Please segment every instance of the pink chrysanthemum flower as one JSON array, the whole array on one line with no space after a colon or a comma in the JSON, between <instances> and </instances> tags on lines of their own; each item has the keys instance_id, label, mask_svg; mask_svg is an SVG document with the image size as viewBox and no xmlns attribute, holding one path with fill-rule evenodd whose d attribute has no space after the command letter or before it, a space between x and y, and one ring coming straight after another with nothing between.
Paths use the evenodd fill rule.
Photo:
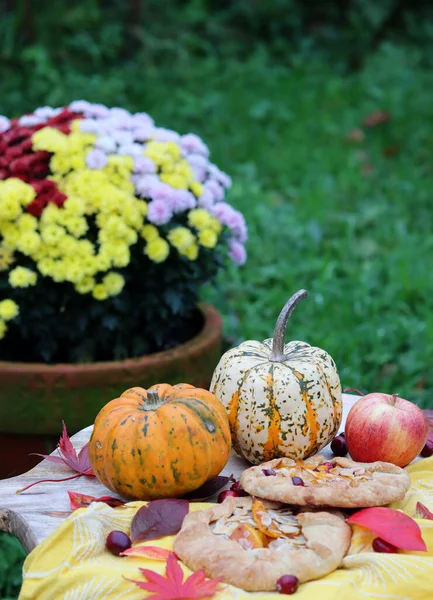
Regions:
<instances>
[{"instance_id":1,"label":"pink chrysanthemum flower","mask_svg":"<svg viewBox=\"0 0 433 600\"><path fill-rule=\"evenodd\" d=\"M173 141L178 142L181 136L175 131L163 128L155 128L154 130L153 137L156 141L165 142Z\"/></svg>"},{"instance_id":2,"label":"pink chrysanthemum flower","mask_svg":"<svg viewBox=\"0 0 433 600\"><path fill-rule=\"evenodd\" d=\"M100 121L90 118L86 118L88 119L82 119L79 124L80 131L84 133L98 134L101 130Z\"/></svg>"},{"instance_id":3,"label":"pink chrysanthemum flower","mask_svg":"<svg viewBox=\"0 0 433 600\"><path fill-rule=\"evenodd\" d=\"M135 157L141 157L143 152L143 148L142 146L138 144L131 143L129 144L120 145L117 151L117 154Z\"/></svg>"},{"instance_id":4,"label":"pink chrysanthemum flower","mask_svg":"<svg viewBox=\"0 0 433 600\"><path fill-rule=\"evenodd\" d=\"M150 191L150 195L153 200L161 200L170 203L175 191L171 186L165 183L158 181L158 183L154 185Z\"/></svg>"},{"instance_id":5,"label":"pink chrysanthemum flower","mask_svg":"<svg viewBox=\"0 0 433 600\"><path fill-rule=\"evenodd\" d=\"M142 175L136 174L138 175L132 175L132 181L139 196L143 198L148 198L154 186L159 185L160 182L158 176L150 174Z\"/></svg>"},{"instance_id":6,"label":"pink chrysanthemum flower","mask_svg":"<svg viewBox=\"0 0 433 600\"><path fill-rule=\"evenodd\" d=\"M215 203L215 199L214 197L208 189L204 189L202 194L198 200L198 206L207 210L211 210Z\"/></svg>"},{"instance_id":7,"label":"pink chrysanthemum flower","mask_svg":"<svg viewBox=\"0 0 433 600\"><path fill-rule=\"evenodd\" d=\"M245 248L241 243L234 239L230 239L228 243L229 245L229 255L232 260L238 265L242 265L246 262L247 254Z\"/></svg>"},{"instance_id":8,"label":"pink chrysanthemum flower","mask_svg":"<svg viewBox=\"0 0 433 600\"><path fill-rule=\"evenodd\" d=\"M224 198L224 188L215 180L210 180L206 181L205 186L204 184L205 189L209 190L212 194L216 201L219 202L223 200Z\"/></svg>"},{"instance_id":9,"label":"pink chrysanthemum flower","mask_svg":"<svg viewBox=\"0 0 433 600\"><path fill-rule=\"evenodd\" d=\"M86 164L89 169L101 169L105 167L107 163L107 156L100 150L96 149L89 152L86 157Z\"/></svg>"},{"instance_id":10,"label":"pink chrysanthemum flower","mask_svg":"<svg viewBox=\"0 0 433 600\"><path fill-rule=\"evenodd\" d=\"M99 149L105 153L110 154L115 152L117 148L117 144L113 138L107 135L98 137L95 141L95 148Z\"/></svg>"},{"instance_id":11,"label":"pink chrysanthemum flower","mask_svg":"<svg viewBox=\"0 0 433 600\"><path fill-rule=\"evenodd\" d=\"M209 155L209 149L197 135L190 133L181 137L180 144L181 148L185 150L190 153L195 153L200 154L206 157L210 156Z\"/></svg>"},{"instance_id":12,"label":"pink chrysanthemum flower","mask_svg":"<svg viewBox=\"0 0 433 600\"><path fill-rule=\"evenodd\" d=\"M0 115L0 133L3 133L9 130L11 123L9 119L6 116Z\"/></svg>"},{"instance_id":13,"label":"pink chrysanthemum flower","mask_svg":"<svg viewBox=\"0 0 433 600\"><path fill-rule=\"evenodd\" d=\"M38 125L45 122L45 119L44 119L33 114L29 114L31 115L24 115L18 119L18 123L20 126L27 127L32 127L36 125Z\"/></svg>"},{"instance_id":14,"label":"pink chrysanthemum flower","mask_svg":"<svg viewBox=\"0 0 433 600\"><path fill-rule=\"evenodd\" d=\"M190 210L196 207L196 201L194 195L190 192L186 190L182 190L174 190L174 193L171 198L172 208L173 212L178 213Z\"/></svg>"},{"instance_id":15,"label":"pink chrysanthemum flower","mask_svg":"<svg viewBox=\"0 0 433 600\"><path fill-rule=\"evenodd\" d=\"M103 119L109 116L110 112L110 109L106 106L102 104L91 104L89 108L83 111L86 117L91 117L99 119Z\"/></svg>"},{"instance_id":16,"label":"pink chrysanthemum flower","mask_svg":"<svg viewBox=\"0 0 433 600\"><path fill-rule=\"evenodd\" d=\"M140 125L132 130L133 140L140 142L144 142L150 139L154 134L155 128L151 125Z\"/></svg>"},{"instance_id":17,"label":"pink chrysanthemum flower","mask_svg":"<svg viewBox=\"0 0 433 600\"><path fill-rule=\"evenodd\" d=\"M172 210L170 204L162 200L152 200L148 205L147 219L151 223L155 225L162 225L168 223L172 217Z\"/></svg>"},{"instance_id":18,"label":"pink chrysanthemum flower","mask_svg":"<svg viewBox=\"0 0 433 600\"><path fill-rule=\"evenodd\" d=\"M134 156L134 172L140 174L152 174L156 172L156 168L154 163L149 157L141 156Z\"/></svg>"},{"instance_id":19,"label":"pink chrysanthemum flower","mask_svg":"<svg viewBox=\"0 0 433 600\"><path fill-rule=\"evenodd\" d=\"M69 106L69 109L74 112L81 113L86 113L91 107L92 106L88 101L84 100L75 100L77 101L73 101Z\"/></svg>"}]
</instances>

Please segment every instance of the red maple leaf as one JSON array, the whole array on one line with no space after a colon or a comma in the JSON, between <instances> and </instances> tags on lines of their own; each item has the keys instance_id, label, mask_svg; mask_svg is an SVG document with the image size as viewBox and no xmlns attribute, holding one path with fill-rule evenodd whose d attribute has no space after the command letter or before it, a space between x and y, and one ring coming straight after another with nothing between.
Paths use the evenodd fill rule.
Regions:
<instances>
[{"instance_id":1,"label":"red maple leaf","mask_svg":"<svg viewBox=\"0 0 433 600\"><path fill-rule=\"evenodd\" d=\"M421 518L429 520L433 520L433 514L425 505L420 502L417 502L416 507L416 512L420 517Z\"/></svg>"},{"instance_id":2,"label":"red maple leaf","mask_svg":"<svg viewBox=\"0 0 433 600\"><path fill-rule=\"evenodd\" d=\"M100 502L104 503L113 508L121 506L126 503L122 500L109 496L94 497L90 495L87 495L76 492L68 491L68 493L70 500L70 505L72 511L82 508L86 508L92 503L96 502Z\"/></svg>"},{"instance_id":3,"label":"red maple leaf","mask_svg":"<svg viewBox=\"0 0 433 600\"><path fill-rule=\"evenodd\" d=\"M16 492L20 493L40 483L50 482L65 481L79 477L83 475L91 477L96 477L90 464L88 453L88 443L84 445L78 454L71 442L64 422L62 422L63 428L57 449L59 453L59 456L46 455L37 453L33 454L42 457L51 462L65 465L75 472L75 475L59 479L52 479L38 480Z\"/></svg>"},{"instance_id":4,"label":"red maple leaf","mask_svg":"<svg viewBox=\"0 0 433 600\"><path fill-rule=\"evenodd\" d=\"M142 589L152 593L152 595L147 597L156 600L193 600L213 596L217 591L221 578L213 579L206 579L204 571L200 570L194 573L183 582L183 572L177 561L176 556L172 553L167 560L166 573L165 577L151 570L139 568L139 570L148 581L145 582L127 579Z\"/></svg>"}]
</instances>

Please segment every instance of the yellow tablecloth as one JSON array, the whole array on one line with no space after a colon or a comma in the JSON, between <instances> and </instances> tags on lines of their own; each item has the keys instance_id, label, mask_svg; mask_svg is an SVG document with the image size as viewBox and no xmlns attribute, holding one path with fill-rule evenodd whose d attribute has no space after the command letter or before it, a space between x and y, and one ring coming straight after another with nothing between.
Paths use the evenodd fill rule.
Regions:
<instances>
[{"instance_id":1,"label":"yellow tablecloth","mask_svg":"<svg viewBox=\"0 0 433 600\"><path fill-rule=\"evenodd\" d=\"M88 508L76 511L52 534L41 543L27 558L24 565L24 583L18 600L141 600L148 594L121 576L145 581L137 567L152 569L161 573L165 573L165 563L141 558L116 557L105 551L104 542L107 535L113 528L128 532L131 520L136 510L143 503L135 502L120 508L113 509L101 503L95 503ZM433 521L418 519L429 552L403 552L396 554L382 554L371 551L371 543L375 536L355 525L350 551L337 571L319 580L301 585L295 596L296 600L433 600ZM392 507L401 509L411 516L415 516L416 501L420 501L433 511L433 457L415 463L408 468L413 484L402 502L396 503ZM224 590L213 596L215 600L231 599L236 600L275 600L282 597L275 593L261 593L251 594L227 585ZM148 543L171 549L173 536ZM209 506L208 504L191 504L191 511ZM191 574L185 567L185 574Z\"/></svg>"}]
</instances>

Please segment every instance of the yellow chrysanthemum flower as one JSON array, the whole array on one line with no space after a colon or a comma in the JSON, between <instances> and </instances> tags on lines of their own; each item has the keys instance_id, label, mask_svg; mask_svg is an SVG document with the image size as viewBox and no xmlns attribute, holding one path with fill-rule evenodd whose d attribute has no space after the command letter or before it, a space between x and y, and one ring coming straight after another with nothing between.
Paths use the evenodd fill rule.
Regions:
<instances>
[{"instance_id":1,"label":"yellow chrysanthemum flower","mask_svg":"<svg viewBox=\"0 0 433 600\"><path fill-rule=\"evenodd\" d=\"M101 247L101 254L102 254L110 258L113 265L119 267L125 267L129 264L130 260L130 253L128 245L122 241L118 241L110 243L104 243Z\"/></svg>"},{"instance_id":2,"label":"yellow chrysanthemum flower","mask_svg":"<svg viewBox=\"0 0 433 600\"><path fill-rule=\"evenodd\" d=\"M206 229L210 227L212 222L212 217L209 212L201 208L191 210L188 214L188 224L193 227L199 230Z\"/></svg>"},{"instance_id":3,"label":"yellow chrysanthemum flower","mask_svg":"<svg viewBox=\"0 0 433 600\"><path fill-rule=\"evenodd\" d=\"M11 198L19 201L22 206L26 206L36 198L36 192L32 186L17 178L10 178L4 181L0 181L0 197ZM1 212L2 218L4 215Z\"/></svg>"},{"instance_id":4,"label":"yellow chrysanthemum flower","mask_svg":"<svg viewBox=\"0 0 433 600\"><path fill-rule=\"evenodd\" d=\"M13 264L14 260L14 256L12 251L4 246L0 246L0 271L3 271L8 269L11 264Z\"/></svg>"},{"instance_id":5,"label":"yellow chrysanthemum flower","mask_svg":"<svg viewBox=\"0 0 433 600\"><path fill-rule=\"evenodd\" d=\"M132 172L134 165L134 161L131 156L119 155L113 155L108 156L108 163L105 169L110 168L117 170L125 169L130 172Z\"/></svg>"},{"instance_id":6,"label":"yellow chrysanthemum flower","mask_svg":"<svg viewBox=\"0 0 433 600\"><path fill-rule=\"evenodd\" d=\"M223 228L222 224L219 221L216 217L211 217L211 220L209 224L209 228L211 229L218 235L220 234Z\"/></svg>"},{"instance_id":7,"label":"yellow chrysanthemum flower","mask_svg":"<svg viewBox=\"0 0 433 600\"><path fill-rule=\"evenodd\" d=\"M57 261L56 263L55 261L50 275L54 282L62 282L66 281L66 268L65 264L61 261Z\"/></svg>"},{"instance_id":8,"label":"yellow chrysanthemum flower","mask_svg":"<svg viewBox=\"0 0 433 600\"><path fill-rule=\"evenodd\" d=\"M167 236L169 241L176 249L180 250L184 250L190 246L195 243L195 237L192 233L188 228L179 226L171 229Z\"/></svg>"},{"instance_id":9,"label":"yellow chrysanthemum flower","mask_svg":"<svg viewBox=\"0 0 433 600\"><path fill-rule=\"evenodd\" d=\"M77 152L69 155L69 160L71 168L77 171L78 171L85 168L86 164L85 159L84 152L80 153Z\"/></svg>"},{"instance_id":10,"label":"yellow chrysanthemum flower","mask_svg":"<svg viewBox=\"0 0 433 600\"><path fill-rule=\"evenodd\" d=\"M6 323L2 320L0 320L0 339L2 339L4 338L7 331L7 327Z\"/></svg>"},{"instance_id":11,"label":"yellow chrysanthemum flower","mask_svg":"<svg viewBox=\"0 0 433 600\"><path fill-rule=\"evenodd\" d=\"M5 299L0 302L0 318L4 320L4 321L8 321L15 318L19 313L19 308L15 301L11 299Z\"/></svg>"},{"instance_id":12,"label":"yellow chrysanthemum flower","mask_svg":"<svg viewBox=\"0 0 433 600\"><path fill-rule=\"evenodd\" d=\"M122 216L126 225L127 224L137 230L139 230L143 225L143 218L147 212L147 204L143 201L144 209L138 205L142 203L138 200L135 202L131 202L124 206L122 210Z\"/></svg>"},{"instance_id":13,"label":"yellow chrysanthemum flower","mask_svg":"<svg viewBox=\"0 0 433 600\"><path fill-rule=\"evenodd\" d=\"M197 259L199 251L199 248L197 244L193 244L186 249L180 252L181 254L185 256L190 260L192 261Z\"/></svg>"},{"instance_id":14,"label":"yellow chrysanthemum flower","mask_svg":"<svg viewBox=\"0 0 433 600\"><path fill-rule=\"evenodd\" d=\"M186 160L182 160L175 164L174 167L173 172L183 177L188 181L193 181L193 172L191 167L187 161Z\"/></svg>"},{"instance_id":15,"label":"yellow chrysanthemum flower","mask_svg":"<svg viewBox=\"0 0 433 600\"><path fill-rule=\"evenodd\" d=\"M82 279L83 275L83 270L81 262L79 259L70 258L70 259L64 261L63 263L65 268L64 275L66 281L73 283L78 283Z\"/></svg>"},{"instance_id":16,"label":"yellow chrysanthemum flower","mask_svg":"<svg viewBox=\"0 0 433 600\"><path fill-rule=\"evenodd\" d=\"M34 231L25 231L21 233L16 245L18 250L27 256L31 256L38 251L41 244L41 239L39 235Z\"/></svg>"},{"instance_id":17,"label":"yellow chrysanthemum flower","mask_svg":"<svg viewBox=\"0 0 433 600\"><path fill-rule=\"evenodd\" d=\"M40 273L44 276L51 276L51 275L54 271L55 267L55 263L54 259L46 257L47 258L41 258L37 263L37 267Z\"/></svg>"},{"instance_id":18,"label":"yellow chrysanthemum flower","mask_svg":"<svg viewBox=\"0 0 433 600\"><path fill-rule=\"evenodd\" d=\"M50 169L56 174L65 174L72 169L71 159L70 155L66 154L55 154L51 157L50 162Z\"/></svg>"},{"instance_id":19,"label":"yellow chrysanthemum flower","mask_svg":"<svg viewBox=\"0 0 433 600\"><path fill-rule=\"evenodd\" d=\"M59 248L63 256L67 256L78 253L78 242L73 236L69 235L65 235L58 243Z\"/></svg>"},{"instance_id":20,"label":"yellow chrysanthemum flower","mask_svg":"<svg viewBox=\"0 0 433 600\"><path fill-rule=\"evenodd\" d=\"M55 153L67 152L68 144L67 138L68 136L54 128L50 127L44 127L33 134L32 139L32 144L33 150L42 150Z\"/></svg>"},{"instance_id":21,"label":"yellow chrysanthemum flower","mask_svg":"<svg viewBox=\"0 0 433 600\"><path fill-rule=\"evenodd\" d=\"M218 239L217 234L211 229L204 229L200 231L198 235L199 243L203 246L207 248L213 248L216 246Z\"/></svg>"},{"instance_id":22,"label":"yellow chrysanthemum flower","mask_svg":"<svg viewBox=\"0 0 433 600\"><path fill-rule=\"evenodd\" d=\"M75 216L82 216L85 214L86 208L85 202L82 197L78 196L73 196L67 198L63 205L63 210Z\"/></svg>"},{"instance_id":23,"label":"yellow chrysanthemum flower","mask_svg":"<svg viewBox=\"0 0 433 600\"><path fill-rule=\"evenodd\" d=\"M145 248L144 252L149 258L153 262L157 263L161 263L165 261L169 254L170 249L169 245L166 240L161 238L157 238L157 239L150 241Z\"/></svg>"},{"instance_id":24,"label":"yellow chrysanthemum flower","mask_svg":"<svg viewBox=\"0 0 433 600\"><path fill-rule=\"evenodd\" d=\"M33 271L29 269L24 267L19 266L9 272L9 282L12 287L16 287L23 288L36 285L37 280L37 274Z\"/></svg>"},{"instance_id":25,"label":"yellow chrysanthemum flower","mask_svg":"<svg viewBox=\"0 0 433 600\"><path fill-rule=\"evenodd\" d=\"M103 279L103 283L109 295L112 296L118 295L122 290L125 284L124 278L120 273L111 272L106 275Z\"/></svg>"},{"instance_id":26,"label":"yellow chrysanthemum flower","mask_svg":"<svg viewBox=\"0 0 433 600\"><path fill-rule=\"evenodd\" d=\"M62 220L63 225L74 237L78 238L82 236L87 232L88 228L87 220L82 217L71 215L65 215Z\"/></svg>"},{"instance_id":27,"label":"yellow chrysanthemum flower","mask_svg":"<svg viewBox=\"0 0 433 600\"><path fill-rule=\"evenodd\" d=\"M112 265L112 261L111 254L107 250L105 246L102 246L99 253L94 257L95 272L99 271L103 272L108 270Z\"/></svg>"},{"instance_id":28,"label":"yellow chrysanthemum flower","mask_svg":"<svg viewBox=\"0 0 433 600\"><path fill-rule=\"evenodd\" d=\"M164 173L164 172L160 174L160 180L166 183L174 188L179 189L188 189L188 180L183 176L179 174L175 173Z\"/></svg>"},{"instance_id":29,"label":"yellow chrysanthemum flower","mask_svg":"<svg viewBox=\"0 0 433 600\"><path fill-rule=\"evenodd\" d=\"M16 223L20 231L35 231L38 227L38 222L36 218L32 215L28 213L23 213L18 219Z\"/></svg>"},{"instance_id":30,"label":"yellow chrysanthemum flower","mask_svg":"<svg viewBox=\"0 0 433 600\"><path fill-rule=\"evenodd\" d=\"M153 225L147 224L148 225L144 225L140 232L141 236L145 241L150 242L159 238L159 232L157 228Z\"/></svg>"},{"instance_id":31,"label":"yellow chrysanthemum flower","mask_svg":"<svg viewBox=\"0 0 433 600\"><path fill-rule=\"evenodd\" d=\"M55 245L59 243L66 234L66 230L62 226L55 224L48 224L41 227L41 237L45 243L51 245Z\"/></svg>"},{"instance_id":32,"label":"yellow chrysanthemum flower","mask_svg":"<svg viewBox=\"0 0 433 600\"><path fill-rule=\"evenodd\" d=\"M180 147L176 142L170 141L168 142L162 142L164 152L171 156L174 159L180 159L181 157L182 152Z\"/></svg>"},{"instance_id":33,"label":"yellow chrysanthemum flower","mask_svg":"<svg viewBox=\"0 0 433 600\"><path fill-rule=\"evenodd\" d=\"M84 257L93 257L95 254L95 247L90 240L84 239L83 240L75 241L74 239L76 250L77 255Z\"/></svg>"},{"instance_id":34,"label":"yellow chrysanthemum flower","mask_svg":"<svg viewBox=\"0 0 433 600\"><path fill-rule=\"evenodd\" d=\"M144 217L147 215L148 209L148 204L146 201L136 198L136 204L142 216Z\"/></svg>"},{"instance_id":35,"label":"yellow chrysanthemum flower","mask_svg":"<svg viewBox=\"0 0 433 600\"><path fill-rule=\"evenodd\" d=\"M3 195L5 196L0 196L0 214L3 219L12 221L18 217L22 214L22 207L19 198Z\"/></svg>"},{"instance_id":36,"label":"yellow chrysanthemum flower","mask_svg":"<svg viewBox=\"0 0 433 600\"><path fill-rule=\"evenodd\" d=\"M100 283L101 284L96 284L93 289L92 294L95 299L99 301L103 301L109 297L109 294L104 284Z\"/></svg>"},{"instance_id":37,"label":"yellow chrysanthemum flower","mask_svg":"<svg viewBox=\"0 0 433 600\"><path fill-rule=\"evenodd\" d=\"M21 233L17 226L12 223L7 223L2 226L3 243L3 247L10 250L15 250L18 241L20 237Z\"/></svg>"},{"instance_id":38,"label":"yellow chrysanthemum flower","mask_svg":"<svg viewBox=\"0 0 433 600\"><path fill-rule=\"evenodd\" d=\"M44 208L40 221L43 225L48 224L58 223L61 218L62 212L55 204L50 203Z\"/></svg>"},{"instance_id":39,"label":"yellow chrysanthemum flower","mask_svg":"<svg viewBox=\"0 0 433 600\"><path fill-rule=\"evenodd\" d=\"M87 277L82 278L79 282L74 285L75 289L78 293L82 294L86 294L90 292L94 289L95 285L95 281L93 277L89 276L85 276Z\"/></svg>"},{"instance_id":40,"label":"yellow chrysanthemum flower","mask_svg":"<svg viewBox=\"0 0 433 600\"><path fill-rule=\"evenodd\" d=\"M196 181L192 181L189 186L192 193L198 198L203 195L204 188L202 184L200 182Z\"/></svg>"}]
</instances>

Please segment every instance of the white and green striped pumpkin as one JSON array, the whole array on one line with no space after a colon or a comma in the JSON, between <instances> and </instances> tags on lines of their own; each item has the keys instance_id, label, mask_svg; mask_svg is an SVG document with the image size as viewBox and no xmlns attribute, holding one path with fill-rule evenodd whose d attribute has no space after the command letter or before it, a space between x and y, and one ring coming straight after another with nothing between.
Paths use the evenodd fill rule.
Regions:
<instances>
[{"instance_id":1,"label":"white and green striped pumpkin","mask_svg":"<svg viewBox=\"0 0 433 600\"><path fill-rule=\"evenodd\" d=\"M329 354L321 349L299 341L292 341L284 346L284 337L288 318L299 301L307 296L306 290L300 290L290 298L279 315L273 337L262 342L246 341L223 355L214 373L210 389L222 401L228 413L234 450L236 454L255 464L279 457L306 458L316 453L331 441L337 432L342 419L342 398L340 382L335 363Z\"/></svg>"}]
</instances>

